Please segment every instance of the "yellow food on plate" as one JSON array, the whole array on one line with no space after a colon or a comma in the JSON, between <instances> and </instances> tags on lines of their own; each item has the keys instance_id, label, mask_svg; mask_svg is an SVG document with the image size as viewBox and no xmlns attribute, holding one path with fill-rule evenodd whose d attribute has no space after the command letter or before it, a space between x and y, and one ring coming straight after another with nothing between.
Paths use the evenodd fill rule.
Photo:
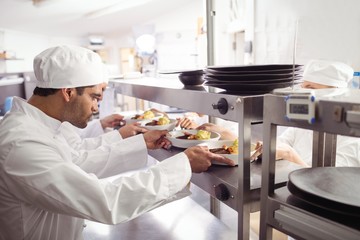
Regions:
<instances>
[{"instance_id":1,"label":"yellow food on plate","mask_svg":"<svg viewBox=\"0 0 360 240\"><path fill-rule=\"evenodd\" d=\"M143 114L143 118L146 119L151 119L155 117L155 115L152 111L148 110L149 111L145 111Z\"/></svg>"},{"instance_id":2,"label":"yellow food on plate","mask_svg":"<svg viewBox=\"0 0 360 240\"><path fill-rule=\"evenodd\" d=\"M170 120L166 117L162 117L158 119L157 125L166 125L170 123Z\"/></svg>"},{"instance_id":3,"label":"yellow food on plate","mask_svg":"<svg viewBox=\"0 0 360 240\"><path fill-rule=\"evenodd\" d=\"M233 154L238 154L238 139L237 139L233 142L232 146L230 146L227 148L230 153Z\"/></svg>"},{"instance_id":4,"label":"yellow food on plate","mask_svg":"<svg viewBox=\"0 0 360 240\"><path fill-rule=\"evenodd\" d=\"M135 119L139 120L150 119L154 118L155 116L154 112L150 111L152 110L148 110L146 111L142 114L137 114L133 117L130 119Z\"/></svg>"},{"instance_id":5,"label":"yellow food on plate","mask_svg":"<svg viewBox=\"0 0 360 240\"><path fill-rule=\"evenodd\" d=\"M195 139L200 140L206 140L210 139L211 133L211 132L204 130L200 130L196 133L195 138Z\"/></svg>"}]
</instances>

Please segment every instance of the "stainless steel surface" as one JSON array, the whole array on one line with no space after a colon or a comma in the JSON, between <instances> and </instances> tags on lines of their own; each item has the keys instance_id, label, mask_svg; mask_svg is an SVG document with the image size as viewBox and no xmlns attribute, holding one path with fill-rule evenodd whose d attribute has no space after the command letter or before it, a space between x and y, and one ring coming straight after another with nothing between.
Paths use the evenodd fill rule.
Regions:
<instances>
[{"instance_id":1,"label":"stainless steel surface","mask_svg":"<svg viewBox=\"0 0 360 240\"><path fill-rule=\"evenodd\" d=\"M238 237L236 230L232 229L188 197L160 207L142 215L130 221L116 225L109 225L88 221L86 223L83 234L85 240L145 240L187 240L191 239L202 240L234 240Z\"/></svg>"},{"instance_id":2,"label":"stainless steel surface","mask_svg":"<svg viewBox=\"0 0 360 240\"><path fill-rule=\"evenodd\" d=\"M239 207L238 205L240 201L238 194L239 175L241 174L236 167L230 167L218 165L211 166L207 172L198 174L193 174L191 181L212 196L216 197L214 188L220 184L225 184L232 197L222 202L236 211ZM250 164L250 189L247 194L249 195L250 206L249 207L251 212L259 211L259 204L261 184L261 163L256 161ZM275 180L275 187L277 188L285 185L288 178L289 171L290 172L301 167L288 161L276 161L277 173ZM156 150L149 150L150 156L160 161L170 157L184 150L182 149L173 147L169 150L162 149Z\"/></svg>"},{"instance_id":3,"label":"stainless steel surface","mask_svg":"<svg viewBox=\"0 0 360 240\"><path fill-rule=\"evenodd\" d=\"M263 106L263 95L251 96L241 96L218 93L210 93L206 87L203 87L205 91L201 91L186 89L177 79L157 78L141 78L143 79L119 80L112 80L109 84L115 86L117 93L171 106L181 108L185 110L199 112L210 116L217 117L238 122L239 117L243 117L241 106L245 104L254 107L249 109L252 122L262 122ZM218 110L213 108L212 104L217 104L220 98L225 98L229 105L229 111L225 114L221 114Z\"/></svg>"},{"instance_id":4,"label":"stainless steel surface","mask_svg":"<svg viewBox=\"0 0 360 240\"><path fill-rule=\"evenodd\" d=\"M355 109L360 109L360 91L352 89L337 89L333 90L317 90L319 95L316 101L317 114L315 123L311 124L303 121L286 121L283 116L285 116L285 105L284 100L285 96L265 95L264 100L264 143L261 196L260 239L272 239L272 229L274 228L294 237L300 239L360 239L360 230L348 225L340 221L349 219L331 218L329 213L321 213L312 209L305 207L305 204L295 205L289 199L291 195L286 191L275 190L274 181L277 171L275 173L275 158L276 132L277 126L290 126L313 130L320 133L328 134L323 136L324 141L321 141L318 152L318 159L324 160L324 152L333 159L335 159L334 143L327 144L328 140L336 140L331 134L338 135L336 134L360 137L360 133L357 124L349 125L346 121L346 113ZM345 116L339 116L339 109L342 109ZM319 161L318 166L324 166L324 162ZM328 234L334 230L337 230L332 236ZM292 209L291 214L283 209ZM348 221L358 223L360 219ZM296 221L295 225L291 224L291 221ZM313 159L314 163L318 162ZM273 114L276 110L277 114ZM285 187L280 190L287 189ZM327 229L332 229L328 232Z\"/></svg>"},{"instance_id":5,"label":"stainless steel surface","mask_svg":"<svg viewBox=\"0 0 360 240\"><path fill-rule=\"evenodd\" d=\"M259 203L261 167L256 164L250 164L250 148L252 132L252 124L262 122L263 106L263 95L245 96L231 95L224 93L216 93L210 92L206 87L201 91L186 89L183 86L178 80L162 78L157 79L151 78L143 78L143 79L111 81L110 84L115 87L117 93L134 97L190 111L200 112L207 115L237 122L239 123L239 143L239 158L244 160L239 162L238 167L212 166L207 172L199 174L193 174L191 181L215 198L214 188L220 184L224 184L232 196L223 202L238 212L238 239L249 239L249 220L250 212L259 210ZM150 151L150 154L160 161L175 154L180 149L173 149L169 151L162 150ZM229 106L227 111L224 115L212 106L218 103L221 98L226 100ZM284 177L281 179L287 179L287 172L283 170Z\"/></svg>"}]
</instances>

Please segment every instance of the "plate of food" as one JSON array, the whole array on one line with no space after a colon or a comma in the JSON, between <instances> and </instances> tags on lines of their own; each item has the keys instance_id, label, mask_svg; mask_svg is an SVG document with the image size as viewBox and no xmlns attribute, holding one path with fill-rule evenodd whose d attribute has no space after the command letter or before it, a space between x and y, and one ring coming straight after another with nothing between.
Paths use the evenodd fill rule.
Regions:
<instances>
[{"instance_id":1,"label":"plate of food","mask_svg":"<svg viewBox=\"0 0 360 240\"><path fill-rule=\"evenodd\" d=\"M231 140L225 140L213 141L200 144L201 145L206 146L208 147L210 152L222 155L234 161L237 166L239 160L238 145L238 140L236 139L235 141ZM255 161L257 159L258 155L258 151L261 146L260 146L253 143L251 144L251 148L250 157L251 161ZM216 161L211 162L217 165L227 165Z\"/></svg>"},{"instance_id":2,"label":"plate of food","mask_svg":"<svg viewBox=\"0 0 360 240\"><path fill-rule=\"evenodd\" d=\"M163 114L149 110L133 115L125 116L124 119L127 123L132 123L136 122L149 121L156 119L157 119L163 116Z\"/></svg>"},{"instance_id":3,"label":"plate of food","mask_svg":"<svg viewBox=\"0 0 360 240\"><path fill-rule=\"evenodd\" d=\"M169 117L163 116L156 119L143 121L141 122L141 126L149 130L166 130L171 131L176 127L177 121L178 120L172 119L167 118Z\"/></svg>"},{"instance_id":4,"label":"plate of food","mask_svg":"<svg viewBox=\"0 0 360 240\"><path fill-rule=\"evenodd\" d=\"M181 130L168 132L170 136L166 137L171 141L172 145L173 146L181 148L187 148L211 141L215 141L219 140L220 136L220 134L215 132L212 132L204 130L198 130L191 129L187 130Z\"/></svg>"}]
</instances>

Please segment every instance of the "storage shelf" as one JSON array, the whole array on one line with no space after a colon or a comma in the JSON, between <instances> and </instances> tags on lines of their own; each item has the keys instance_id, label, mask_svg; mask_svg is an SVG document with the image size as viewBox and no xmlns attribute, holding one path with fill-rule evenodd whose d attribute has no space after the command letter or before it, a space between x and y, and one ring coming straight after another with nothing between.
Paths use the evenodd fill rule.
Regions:
<instances>
[{"instance_id":1,"label":"storage shelf","mask_svg":"<svg viewBox=\"0 0 360 240\"><path fill-rule=\"evenodd\" d=\"M313 167L319 167L326 166L326 158L335 159L336 151L327 151L326 146L332 145L333 138L330 138L330 145L325 137L327 134L334 135L355 136L360 137L359 122L359 118L351 119L353 125L349 124L350 116L357 116L356 112L360 109L360 99L359 90L349 89L325 89L323 90L316 90L316 120L312 125L306 121L289 121L284 118L286 115L286 103L284 99L288 96L272 95L266 95L264 98L264 131L263 162L261 205L260 239L272 239L272 229L276 229L297 239L321 239L325 240L334 239L360 239L360 217L346 215L346 213L335 213L300 199L290 193L286 187L276 189L274 183L274 179L278 173L276 165L275 155L277 131L277 126L288 126L312 130L314 131L313 162ZM340 111L343 117L336 117ZM272 114L275 110L278 114ZM318 146L314 145L319 142Z\"/></svg>"}]
</instances>

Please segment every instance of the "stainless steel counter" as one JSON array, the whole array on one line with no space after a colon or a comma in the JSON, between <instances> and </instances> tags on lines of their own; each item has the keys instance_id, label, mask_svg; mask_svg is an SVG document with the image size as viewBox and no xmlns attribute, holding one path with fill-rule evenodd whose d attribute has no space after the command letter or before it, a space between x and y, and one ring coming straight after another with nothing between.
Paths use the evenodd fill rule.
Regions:
<instances>
[{"instance_id":1,"label":"stainless steel counter","mask_svg":"<svg viewBox=\"0 0 360 240\"><path fill-rule=\"evenodd\" d=\"M86 226L83 233L84 239L89 240L173 240L187 240L191 239L202 240L233 240L237 239L237 234L236 230L230 228L203 208L190 198L189 197L167 204L142 215L128 222L112 226L89 221L86 222Z\"/></svg>"}]
</instances>

